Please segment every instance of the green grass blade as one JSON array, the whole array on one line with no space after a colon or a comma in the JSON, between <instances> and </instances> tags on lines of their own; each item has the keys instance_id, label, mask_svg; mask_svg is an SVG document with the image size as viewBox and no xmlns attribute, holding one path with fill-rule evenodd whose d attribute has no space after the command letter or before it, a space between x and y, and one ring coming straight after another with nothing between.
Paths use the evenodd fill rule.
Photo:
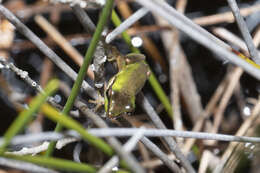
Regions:
<instances>
[{"instance_id":1,"label":"green grass blade","mask_svg":"<svg viewBox=\"0 0 260 173\"><path fill-rule=\"evenodd\" d=\"M57 158L49 157L49 158L38 156L20 156L9 154L5 154L2 156L9 158L17 160L24 161L47 167L63 171L82 172L94 173L96 172L96 168L88 164L83 164L67 160Z\"/></svg>"},{"instance_id":2,"label":"green grass blade","mask_svg":"<svg viewBox=\"0 0 260 173\"><path fill-rule=\"evenodd\" d=\"M76 131L81 135L84 140L95 146L101 150L106 154L111 157L114 153L113 149L106 143L101 139L88 133L85 128L84 128L77 122L70 117L69 116L65 116L64 114L59 112L54 108L47 104L43 104L45 105L42 105L41 109L46 116L50 119L61 124L61 125L66 127L66 128L75 130Z\"/></svg>"},{"instance_id":3,"label":"green grass blade","mask_svg":"<svg viewBox=\"0 0 260 173\"><path fill-rule=\"evenodd\" d=\"M94 54L99 40L100 40L101 34L108 20L113 7L113 4L114 0L107 0L105 5L103 9L99 20L94 34L87 51L85 56L84 61L81 67L76 80L72 88L71 94L70 95L64 107L63 114L67 115L71 109L77 96L79 92L84 78L89 65L92 60ZM56 142L51 142L46 152L46 156L50 156L52 154L56 144ZM62 125L58 123L55 129L55 132L60 132L62 129Z\"/></svg>"},{"instance_id":4,"label":"green grass blade","mask_svg":"<svg viewBox=\"0 0 260 173\"><path fill-rule=\"evenodd\" d=\"M130 48L132 52L136 53L140 53L139 49L133 46L131 42L131 37L124 31L123 33L122 31L122 36L124 40ZM113 22L115 26L119 26L121 23L121 21L119 17L115 11L116 10L112 10L112 16L111 14L112 22Z\"/></svg>"},{"instance_id":5,"label":"green grass blade","mask_svg":"<svg viewBox=\"0 0 260 173\"><path fill-rule=\"evenodd\" d=\"M160 84L156 78L150 67L151 74L148 80L160 101L161 101L165 109L170 117L173 118L173 113L171 104L167 96L163 90ZM130 47L131 51L136 53L140 53L140 50L132 45L131 42L131 37L124 31L122 34L122 36L124 40L128 45ZM121 24L121 20L120 19L114 10L112 12L112 20L115 26L119 26Z\"/></svg>"},{"instance_id":6,"label":"green grass blade","mask_svg":"<svg viewBox=\"0 0 260 173\"><path fill-rule=\"evenodd\" d=\"M151 74L149 78L148 77L149 82L151 85L157 96L163 105L170 118L174 118L173 116L173 112L171 104L167 96L161 86L153 72L151 71ZM151 68L149 69L151 70Z\"/></svg>"},{"instance_id":7,"label":"green grass blade","mask_svg":"<svg viewBox=\"0 0 260 173\"><path fill-rule=\"evenodd\" d=\"M35 97L29 105L29 109L22 111L10 126L4 135L4 141L0 148L0 154L3 154L10 142L13 137L22 130L27 123L31 120L33 115L35 114L42 104L46 101L47 97L54 93L56 89L57 89L59 84L58 80L53 80L49 82L45 89L43 93L39 94L36 98Z\"/></svg>"}]
</instances>

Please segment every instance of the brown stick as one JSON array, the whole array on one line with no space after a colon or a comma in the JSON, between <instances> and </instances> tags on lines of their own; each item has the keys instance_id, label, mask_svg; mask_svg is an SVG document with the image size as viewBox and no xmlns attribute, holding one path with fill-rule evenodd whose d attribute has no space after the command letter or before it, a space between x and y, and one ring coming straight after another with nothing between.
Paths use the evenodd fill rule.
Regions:
<instances>
[{"instance_id":1,"label":"brown stick","mask_svg":"<svg viewBox=\"0 0 260 173\"><path fill-rule=\"evenodd\" d=\"M71 45L49 22L44 18L41 16L39 15L35 17L35 18L36 23L57 43L73 60L74 62L80 66L82 65L84 57L73 47ZM88 69L87 74L92 80L94 79L94 75L93 71L89 68Z\"/></svg>"},{"instance_id":2,"label":"brown stick","mask_svg":"<svg viewBox=\"0 0 260 173\"><path fill-rule=\"evenodd\" d=\"M158 62L161 66L165 73L166 71L167 73L167 66L164 59L160 53L160 52L157 47L150 38L145 35L140 36L142 37L143 42L143 46L145 50L148 54L149 56L155 60L155 62ZM132 13L132 12L127 3L123 1L119 1L117 5L118 5L118 8L121 14L124 18L128 18ZM138 21L135 25L135 26L139 26Z\"/></svg>"},{"instance_id":3,"label":"brown stick","mask_svg":"<svg viewBox=\"0 0 260 173\"><path fill-rule=\"evenodd\" d=\"M260 110L260 98L257 103L252 112L251 116L245 121L244 122L240 127L236 134L236 135L240 135L240 136L244 135L259 114ZM230 143L228 147L222 156L221 161L224 162L225 162L227 158L231 155L232 151L234 150L237 145L236 143ZM230 39L237 39L235 35L228 33L227 29L226 31L225 29L225 34L221 33L223 32L218 32L219 35L220 33L222 37L225 38L226 34L228 34L232 36ZM253 41L257 48L258 38L256 37L254 37ZM238 45L241 48L243 48L244 43L243 42ZM260 32L259 29L255 32ZM256 35L258 35L257 33ZM235 38L232 38L233 37Z\"/></svg>"},{"instance_id":4,"label":"brown stick","mask_svg":"<svg viewBox=\"0 0 260 173\"><path fill-rule=\"evenodd\" d=\"M217 89L215 91L213 95L207 105L205 109L199 119L194 126L192 130L193 131L200 131L202 128L204 121L204 120L208 118L215 108L223 92L226 87L227 83L227 78L226 76L219 85ZM194 144L196 140L197 139L195 139L189 138L191 139L187 139L184 145L183 149L184 153L188 153L189 152L191 148Z\"/></svg>"},{"instance_id":5,"label":"brown stick","mask_svg":"<svg viewBox=\"0 0 260 173\"><path fill-rule=\"evenodd\" d=\"M229 81L230 81L224 93L222 99L221 97L220 103L217 110L214 115L214 119L213 128L211 130L212 133L217 133L218 129L223 118L223 115L229 101L231 97L232 96L236 86L239 81L240 78L243 72L244 71L240 68L235 68L235 70L231 73L229 77Z\"/></svg>"},{"instance_id":6,"label":"brown stick","mask_svg":"<svg viewBox=\"0 0 260 173\"><path fill-rule=\"evenodd\" d=\"M216 24L220 23L225 22L231 23L234 22L234 18L232 12L224 12L226 13L217 14L209 16L205 16L193 19L193 23L194 22L200 25L204 26L209 25ZM256 4L256 5L248 7L249 8L242 8L240 11L242 16L247 16L251 14L260 10L260 4Z\"/></svg>"}]
</instances>

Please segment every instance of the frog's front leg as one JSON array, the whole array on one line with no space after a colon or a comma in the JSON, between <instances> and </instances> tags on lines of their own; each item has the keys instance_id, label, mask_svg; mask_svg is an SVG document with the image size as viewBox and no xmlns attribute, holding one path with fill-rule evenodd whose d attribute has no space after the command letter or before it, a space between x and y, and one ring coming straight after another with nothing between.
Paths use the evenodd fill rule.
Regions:
<instances>
[{"instance_id":1,"label":"frog's front leg","mask_svg":"<svg viewBox=\"0 0 260 173\"><path fill-rule=\"evenodd\" d=\"M124 55L123 55L118 51L116 47L112 46L111 45L110 49L107 54L107 59L109 62L116 61L116 65L118 69L118 71L121 71L126 64L125 60Z\"/></svg>"},{"instance_id":2,"label":"frog's front leg","mask_svg":"<svg viewBox=\"0 0 260 173\"><path fill-rule=\"evenodd\" d=\"M118 71L121 71L124 67L126 64L126 63L125 59L123 55L116 55L107 59L109 62L114 61L116 61L116 65L118 69Z\"/></svg>"},{"instance_id":3,"label":"frog's front leg","mask_svg":"<svg viewBox=\"0 0 260 173\"><path fill-rule=\"evenodd\" d=\"M89 102L95 104L96 104L95 109L94 108L95 112L99 110L104 104L104 96L103 98L101 94L98 90L98 98L95 100L91 100L90 98Z\"/></svg>"}]
</instances>

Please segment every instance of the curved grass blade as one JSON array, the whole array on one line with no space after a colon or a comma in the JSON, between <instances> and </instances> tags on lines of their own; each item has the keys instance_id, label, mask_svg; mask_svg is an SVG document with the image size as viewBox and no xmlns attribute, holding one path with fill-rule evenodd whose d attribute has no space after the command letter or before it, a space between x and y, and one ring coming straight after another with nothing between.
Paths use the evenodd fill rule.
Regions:
<instances>
[{"instance_id":1,"label":"curved grass blade","mask_svg":"<svg viewBox=\"0 0 260 173\"><path fill-rule=\"evenodd\" d=\"M51 168L63 171L83 172L94 173L96 172L96 168L88 164L83 164L67 160L63 159L55 158L51 157L47 158L48 157L34 156L20 156L9 154L5 154L2 156L9 158L24 161Z\"/></svg>"},{"instance_id":2,"label":"curved grass blade","mask_svg":"<svg viewBox=\"0 0 260 173\"><path fill-rule=\"evenodd\" d=\"M0 154L3 154L10 142L12 138L24 128L27 123L31 120L33 115L35 114L42 104L46 101L47 97L51 95L55 92L58 87L59 83L58 80L51 80L47 85L43 93L39 94L36 98L35 97L29 105L29 109L25 110L21 112L10 126L4 135L4 141L1 146L0 149Z\"/></svg>"},{"instance_id":3,"label":"curved grass blade","mask_svg":"<svg viewBox=\"0 0 260 173\"><path fill-rule=\"evenodd\" d=\"M106 154L111 157L114 153L113 149L101 139L88 133L85 128L84 128L77 122L70 117L69 116L65 116L64 114L59 112L54 108L51 106L47 104L43 104L45 105L42 105L41 109L45 116L54 121L69 129L72 129L76 131L81 135L84 140L95 146L101 150Z\"/></svg>"}]
</instances>

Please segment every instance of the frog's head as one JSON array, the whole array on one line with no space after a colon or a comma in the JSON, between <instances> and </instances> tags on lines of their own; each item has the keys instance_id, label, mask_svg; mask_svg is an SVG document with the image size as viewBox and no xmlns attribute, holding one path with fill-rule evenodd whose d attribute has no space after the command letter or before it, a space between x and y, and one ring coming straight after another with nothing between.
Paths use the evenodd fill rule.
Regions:
<instances>
[{"instance_id":1,"label":"frog's head","mask_svg":"<svg viewBox=\"0 0 260 173\"><path fill-rule=\"evenodd\" d=\"M132 112L135 108L135 98L130 98L132 97L123 94L119 92L114 92L116 91L109 90L105 95L105 110L109 118L115 118L123 114L123 113ZM107 94L110 95L108 98Z\"/></svg>"},{"instance_id":2,"label":"frog's head","mask_svg":"<svg viewBox=\"0 0 260 173\"><path fill-rule=\"evenodd\" d=\"M144 54L136 53L130 53L126 55L125 58L127 64L129 64L137 62L144 61L146 59Z\"/></svg>"}]
</instances>

